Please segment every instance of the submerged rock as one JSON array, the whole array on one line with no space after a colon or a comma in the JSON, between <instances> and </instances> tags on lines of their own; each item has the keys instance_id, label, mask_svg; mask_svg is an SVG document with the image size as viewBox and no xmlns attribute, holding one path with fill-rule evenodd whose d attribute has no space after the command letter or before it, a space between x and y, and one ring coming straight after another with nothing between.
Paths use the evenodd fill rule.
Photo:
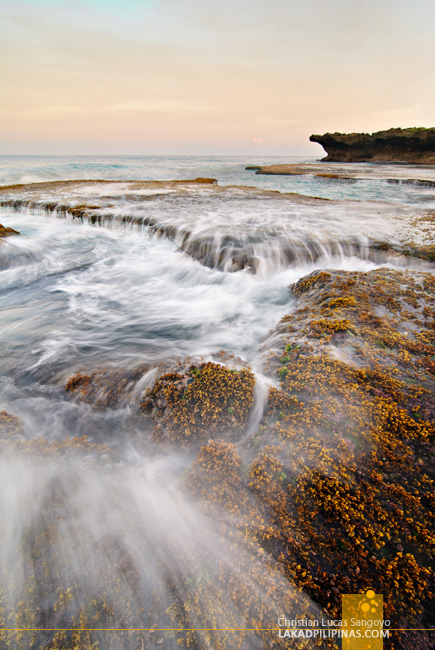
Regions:
<instances>
[{"instance_id":1,"label":"submerged rock","mask_svg":"<svg viewBox=\"0 0 435 650\"><path fill-rule=\"evenodd\" d=\"M0 238L2 238L13 235L19 235L20 233L12 228L6 227L1 224L0 225Z\"/></svg>"},{"instance_id":2,"label":"submerged rock","mask_svg":"<svg viewBox=\"0 0 435 650\"><path fill-rule=\"evenodd\" d=\"M9 438L14 439L18 439L23 432L22 424L18 418L4 410L0 412L0 439L5 439Z\"/></svg>"},{"instance_id":3,"label":"submerged rock","mask_svg":"<svg viewBox=\"0 0 435 650\"><path fill-rule=\"evenodd\" d=\"M81 456L83 464L91 465L95 467L99 464L107 464L107 461L117 458L117 454L107 446L95 444L89 441L86 435L71 438L55 439L51 440L41 437L29 439L23 424L17 417L4 410L0 412L0 461L5 457L17 457L43 461ZM90 453L94 454L93 458L89 457ZM86 460L82 459L86 453ZM108 459L110 454L112 458Z\"/></svg>"},{"instance_id":4,"label":"submerged rock","mask_svg":"<svg viewBox=\"0 0 435 650\"><path fill-rule=\"evenodd\" d=\"M89 374L79 373L69 377L68 381L65 386L65 391L78 400L92 405L100 409L109 408L118 408L125 405L131 398L138 382L150 368L148 364L144 364L134 368L106 369L97 369Z\"/></svg>"},{"instance_id":5,"label":"submerged rock","mask_svg":"<svg viewBox=\"0 0 435 650\"><path fill-rule=\"evenodd\" d=\"M376 132L372 134L360 133L345 134L341 133L327 133L323 135L310 135L310 141L318 143L324 148L328 155L322 160L330 162L404 162L426 164L435 164L435 128L411 128L405 129L393 128L388 130Z\"/></svg>"}]
</instances>

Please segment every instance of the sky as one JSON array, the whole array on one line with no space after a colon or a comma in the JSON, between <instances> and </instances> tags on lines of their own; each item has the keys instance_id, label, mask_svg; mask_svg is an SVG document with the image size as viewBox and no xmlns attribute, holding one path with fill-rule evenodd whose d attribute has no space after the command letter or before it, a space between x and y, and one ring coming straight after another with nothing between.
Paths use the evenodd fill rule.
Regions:
<instances>
[{"instance_id":1,"label":"sky","mask_svg":"<svg viewBox=\"0 0 435 650\"><path fill-rule=\"evenodd\" d=\"M431 0L193 0L0 0L0 154L22 154L307 155L317 156L322 152L320 145L308 142L311 133L338 132L371 132L392 127L435 126L435 3Z\"/></svg>"}]
</instances>

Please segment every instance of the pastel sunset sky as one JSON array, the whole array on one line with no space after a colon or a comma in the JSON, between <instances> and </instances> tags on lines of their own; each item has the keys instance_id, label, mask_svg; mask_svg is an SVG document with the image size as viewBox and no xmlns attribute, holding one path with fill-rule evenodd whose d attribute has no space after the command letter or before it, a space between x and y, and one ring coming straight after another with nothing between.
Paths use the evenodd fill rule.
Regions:
<instances>
[{"instance_id":1,"label":"pastel sunset sky","mask_svg":"<svg viewBox=\"0 0 435 650\"><path fill-rule=\"evenodd\" d=\"M321 155L321 147L308 141L310 133L363 131L370 132L390 127L435 126L435 2L430 0L1 0L0 5L0 94L0 154L206 154Z\"/></svg>"}]
</instances>

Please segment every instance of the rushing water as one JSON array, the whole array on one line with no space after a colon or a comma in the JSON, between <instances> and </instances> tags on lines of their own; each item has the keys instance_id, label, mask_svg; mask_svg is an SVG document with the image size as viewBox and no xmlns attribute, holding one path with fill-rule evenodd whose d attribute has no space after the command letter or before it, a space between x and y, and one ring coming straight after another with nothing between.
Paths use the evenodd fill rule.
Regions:
<instances>
[{"instance_id":1,"label":"rushing water","mask_svg":"<svg viewBox=\"0 0 435 650\"><path fill-rule=\"evenodd\" d=\"M131 590L131 576L114 571L118 556L126 557L137 582L136 625L151 626L154 594L164 611L171 598L160 566L181 555L185 558L173 580L178 589L202 570L214 573L218 561L235 574L246 559L229 551L229 543L179 490L179 478L194 460L190 451L157 449L149 441L148 427L135 418L141 391L156 377L156 365L187 357L207 359L222 350L241 358L258 373L258 385L274 380L262 377L259 349L266 336L293 306L289 285L317 267L367 271L381 261L369 255L369 238L396 239L401 218L435 202L435 189L386 182L392 170L378 165L378 178L338 184L313 177L261 177L243 169L256 161L243 158L78 157L74 158L10 157L1 159L0 181L5 184L74 179L172 179L215 177L221 185L254 185L258 188L335 199L335 203L290 202L277 195L252 195L243 190L216 191L198 187L180 195L174 190L143 204L136 199L127 200L121 190L96 194L95 200L106 198L101 211L112 214L109 227L121 216L141 217L141 224L102 228L34 210L2 210L0 222L22 233L0 242L1 351L0 408L18 416L25 425L25 437L63 440L68 436L87 435L91 442L105 443L118 452L118 465L95 458L97 469L79 454L74 461L2 457L0 513L3 521L1 567L14 570L15 582L7 590L9 608L22 600L29 578L28 559L22 545L30 525L57 531L57 545L50 554L55 567L48 579L35 564L32 570L47 612L65 583L77 585L64 621L102 590L121 618L123 601ZM132 368L142 364L148 369L128 402L102 411L68 399L63 388L70 374L104 368ZM213 263L213 256L234 248L257 258L256 273L248 266L236 271L227 261ZM143 225L144 215L157 221L159 229L177 226L171 237ZM272 606L260 583L249 586L266 606ZM203 242L214 241L210 259L195 253ZM247 626L233 606L226 605L234 623ZM125 636L117 640L118 648L136 648ZM426 170L400 169L401 178L421 172ZM41 189L39 199L51 200L50 191ZM44 618L35 618L32 625L44 628ZM48 643L53 636L47 633L36 643ZM195 560L187 556L194 545L197 553ZM246 647L264 647L254 639ZM68 200L68 190L62 189L62 201ZM151 639L146 647L162 647ZM120 583L121 596L111 590ZM173 640L167 640L164 647L175 647ZM283 254L289 248L299 254ZM59 618L56 628L66 625ZM225 616L217 625L226 626Z\"/></svg>"}]
</instances>

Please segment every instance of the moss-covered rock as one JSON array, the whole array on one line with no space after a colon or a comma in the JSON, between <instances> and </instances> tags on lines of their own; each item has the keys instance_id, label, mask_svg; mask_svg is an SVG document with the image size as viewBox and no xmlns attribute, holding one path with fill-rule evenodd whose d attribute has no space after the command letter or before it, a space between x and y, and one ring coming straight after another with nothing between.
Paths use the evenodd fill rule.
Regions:
<instances>
[{"instance_id":1,"label":"moss-covered rock","mask_svg":"<svg viewBox=\"0 0 435 650\"><path fill-rule=\"evenodd\" d=\"M233 369L211 362L193 365L184 373L170 372L159 378L153 388L147 391L141 405L155 421L154 436L155 440L163 440L187 442L197 442L218 433L234 437L242 432L246 424L254 393L255 378L251 371L244 368L239 370Z\"/></svg>"}]
</instances>

